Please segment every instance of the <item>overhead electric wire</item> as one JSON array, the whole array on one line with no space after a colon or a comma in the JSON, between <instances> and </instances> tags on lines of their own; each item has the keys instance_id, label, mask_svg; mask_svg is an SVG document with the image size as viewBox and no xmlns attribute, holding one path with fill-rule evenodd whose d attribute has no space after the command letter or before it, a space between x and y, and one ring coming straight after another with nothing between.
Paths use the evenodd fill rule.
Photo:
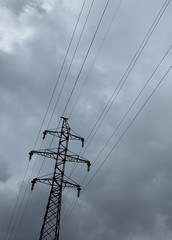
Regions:
<instances>
[{"instance_id":1,"label":"overhead electric wire","mask_svg":"<svg viewBox=\"0 0 172 240\"><path fill-rule=\"evenodd\" d=\"M67 103L66 107L64 111L65 113L68 103L69 103L70 99L69 100ZM75 83L74 87L75 89L76 84ZM74 93L72 92L71 92L72 94ZM71 94L70 97L71 99ZM72 90L74 91L74 89Z\"/></svg>"},{"instance_id":2,"label":"overhead electric wire","mask_svg":"<svg viewBox=\"0 0 172 240\"><path fill-rule=\"evenodd\" d=\"M106 39L109 32L114 21L116 17L118 12L121 5L124 0L120 0L117 6L113 16L108 27L106 31L103 39L100 45L96 55L93 61L90 69L83 83L82 88L81 88L74 104L73 105L69 115L69 118L71 118L72 114L77 103L81 94L81 93L92 70L96 61L101 49L102 49L102 47Z\"/></svg>"},{"instance_id":3,"label":"overhead electric wire","mask_svg":"<svg viewBox=\"0 0 172 240\"><path fill-rule=\"evenodd\" d=\"M87 0L84 0L80 11L79 14L78 18L76 23L70 40L65 56L63 60L62 65L59 72L56 83L55 84L52 94L50 98L50 100L46 111L40 128L38 134L38 135L35 142L33 149L35 148L39 137L44 123L47 115L53 98L58 84L64 67L67 57L73 41L78 25L84 8L86 1Z\"/></svg>"},{"instance_id":4,"label":"overhead electric wire","mask_svg":"<svg viewBox=\"0 0 172 240\"><path fill-rule=\"evenodd\" d=\"M139 115L150 99L156 91L165 78L172 68L172 66L169 68L161 79L151 93L142 106L136 114L130 123L119 138L118 139L114 146L112 148L103 161L95 172L94 174L87 183L83 189L82 192L83 193L85 192L89 185L96 176L97 174L103 166L104 164L108 159L111 154L117 146L124 136L129 129L132 125ZM64 228L75 206L78 200L78 198L77 198L72 201L72 205L70 210L67 216L65 221L64 222L62 227Z\"/></svg>"},{"instance_id":5,"label":"overhead electric wire","mask_svg":"<svg viewBox=\"0 0 172 240\"><path fill-rule=\"evenodd\" d=\"M82 88L81 88L76 100L70 112L69 117L70 119L72 115L72 113L73 111L79 98L85 84L88 79L89 75L91 72L98 56L103 45L105 41L109 31L112 25L114 20L115 20L117 13L123 1L124 0L120 0L116 8L113 16L108 27L106 32L105 33L104 37L101 43L97 53L94 59L91 67L83 83ZM76 162L73 166L69 176L70 176L70 178L73 173L77 165L77 164ZM79 154L79 156L81 152L82 152L82 148Z\"/></svg>"},{"instance_id":6,"label":"overhead electric wire","mask_svg":"<svg viewBox=\"0 0 172 240\"><path fill-rule=\"evenodd\" d=\"M19 219L19 215L21 211L22 207L23 206L25 197L28 190L28 189L30 182L31 177L33 174L33 172L36 166L36 162L35 160L30 176L28 182L27 182L25 190L23 196L21 200L21 202L17 210L15 218L14 217L13 215L14 221L14 223L11 229L9 239L10 240L12 236L13 230L14 232L15 225L17 222L18 217ZM21 185L20 191L21 193L22 187ZM24 184L24 181L21 183ZM29 161L28 164L30 163ZM26 178L26 175L25 176ZM12 220L11 221L12 223Z\"/></svg>"},{"instance_id":7,"label":"overhead electric wire","mask_svg":"<svg viewBox=\"0 0 172 240\"><path fill-rule=\"evenodd\" d=\"M38 177L42 169L44 164L45 164L45 160L46 158L45 156L40 167L38 171L37 176ZM49 145L49 149L50 149L54 139L54 136L52 136L52 139ZM61 122L61 117L60 120L57 126L56 131L57 131L59 127ZM48 123L47 130L49 125Z\"/></svg>"},{"instance_id":8,"label":"overhead electric wire","mask_svg":"<svg viewBox=\"0 0 172 240\"><path fill-rule=\"evenodd\" d=\"M121 125L129 113L132 109L135 104L145 89L148 84L151 80L154 75L164 60L168 54L172 47L172 45L170 45L170 46L165 53L154 70L142 88L127 111L117 126L113 132L113 133L101 150L94 161L93 160L92 166L93 168L93 166L97 161L103 152L110 141ZM64 219L68 216L69 212L70 212L73 205L74 200L73 200L67 214ZM83 185L85 181L88 174L89 173L87 173L84 178L81 185ZM70 173L72 174L74 170L73 168L73 171Z\"/></svg>"},{"instance_id":9,"label":"overhead electric wire","mask_svg":"<svg viewBox=\"0 0 172 240\"><path fill-rule=\"evenodd\" d=\"M73 31L72 36L69 43L64 59L56 82L51 96L50 99L49 103L42 121L41 126L38 133L37 137L34 144L33 149L35 149L36 145L38 140L44 123L47 115L53 98L58 84L59 82L60 77L64 67L68 54L76 32L76 30L78 26L81 16L82 13L86 2L86 0L84 0L78 17L76 24ZM8 230L5 236L5 240L7 239L8 233L10 229L14 216L17 206L23 186L28 170L29 166L29 162L26 168L24 176L22 182L19 192L18 197L17 195L16 203L15 203L11 218L10 217L10 222L8 226Z\"/></svg>"},{"instance_id":10,"label":"overhead electric wire","mask_svg":"<svg viewBox=\"0 0 172 240\"><path fill-rule=\"evenodd\" d=\"M95 0L92 0L92 2L89 9L86 19L84 23L84 25L81 32L80 36L75 49L73 54L72 59L67 72L64 80L63 83L62 87L59 94L54 108L52 114L48 123L47 128L48 129L55 111L61 95L66 81L72 64L78 48L80 42L84 31L89 17L91 10ZM43 161L39 171L38 174L40 173L41 169L44 164L44 161ZM52 144L54 137L53 137L49 147L50 148ZM77 25L75 28L75 32L77 27ZM81 13L80 11L80 15L81 17ZM61 122L59 122L58 127L60 123ZM82 9L83 11L83 8ZM66 56L67 58L67 55ZM63 65L64 67L64 64Z\"/></svg>"},{"instance_id":11,"label":"overhead electric wire","mask_svg":"<svg viewBox=\"0 0 172 240\"><path fill-rule=\"evenodd\" d=\"M22 214L20 220L16 231L14 236L13 240L17 240L17 236L19 232L21 225L25 216L26 210L29 203L32 195L31 192L30 192L27 200Z\"/></svg>"},{"instance_id":12,"label":"overhead electric wire","mask_svg":"<svg viewBox=\"0 0 172 240\"><path fill-rule=\"evenodd\" d=\"M56 102L51 116L49 121L49 125L52 119L56 109L59 102L59 100L63 91L65 84L69 75L69 73L71 69L71 67L72 65L77 51L82 37L86 26L88 20L93 6L95 0L92 0L92 2L89 9L87 16L82 29L81 33L75 48L71 61L65 76L61 89Z\"/></svg>"},{"instance_id":13,"label":"overhead electric wire","mask_svg":"<svg viewBox=\"0 0 172 240\"><path fill-rule=\"evenodd\" d=\"M160 20L164 13L167 7L170 2L170 0L166 0L152 24L150 28L144 38L136 52L130 63L125 72L120 80L104 108L99 117L95 123L87 138L87 145L85 149L84 150L82 156L86 151L87 149L98 130L100 126L104 120L109 110L116 99L121 90L130 74L138 59L146 45L151 36ZM95 132L94 133L91 138L90 137L93 132ZM89 138L90 138L89 143L88 140ZM109 104L109 108L108 106ZM104 117L103 115L104 113ZM100 120L101 118L101 122Z\"/></svg>"},{"instance_id":14,"label":"overhead electric wire","mask_svg":"<svg viewBox=\"0 0 172 240\"><path fill-rule=\"evenodd\" d=\"M18 216L19 218L19 214L23 205L22 203L23 203L27 192L29 187L30 181L32 177L36 164L36 159L37 161L38 156L37 156L33 167L27 183L23 197L20 205L18 209L16 217L14 222L16 223L17 221ZM31 195L30 197L31 193L31 191L24 207L23 212L22 210L22 215L19 222L17 229L17 231L15 237L15 239L20 229L22 222L23 218L25 217L28 205L30 201ZM43 166L45 162L45 156L43 160L43 161L39 169L38 174L40 173L41 169ZM58 125L57 129L59 127L61 120L61 118L58 124ZM12 233L14 229L14 224L11 232ZM41 145L42 147L43 139L42 141ZM11 238L11 234L9 239L10 240ZM52 140L51 143L49 144L52 144Z\"/></svg>"},{"instance_id":15,"label":"overhead electric wire","mask_svg":"<svg viewBox=\"0 0 172 240\"><path fill-rule=\"evenodd\" d=\"M107 1L102 14L96 29L90 44L86 54L84 60L82 64L79 72L74 84L68 99L62 114L63 117L65 113L67 108L72 96L74 91L77 84L82 71L88 56L94 41L100 26L106 11L109 4L110 0Z\"/></svg>"},{"instance_id":16,"label":"overhead electric wire","mask_svg":"<svg viewBox=\"0 0 172 240\"><path fill-rule=\"evenodd\" d=\"M14 216L17 206L17 204L18 204L21 193L24 183L24 181L26 177L28 170L29 166L29 162L28 162L24 175L23 179L19 192L17 196L17 199L16 199L12 213L9 224L8 225L7 231L5 236L4 240L6 240L11 226Z\"/></svg>"},{"instance_id":17,"label":"overhead electric wire","mask_svg":"<svg viewBox=\"0 0 172 240\"><path fill-rule=\"evenodd\" d=\"M95 123L92 129L86 139L87 146L86 147L82 153L82 157L86 151L91 143L100 126L104 120L107 114L111 107L121 90L128 77L136 63L139 57L146 45L156 27L165 11L170 1L168 0L166 0L160 9L157 15L146 34L139 47L133 57L130 63L124 73L117 86L113 92L107 103L104 108L99 117ZM72 175L77 165L78 164L75 164L71 172L70 176ZM90 140L89 139L90 137L93 132L94 132ZM125 80L122 82L123 78ZM101 120L100 122L99 123L100 118ZM97 127L98 122L99 124ZM102 120L101 118L103 116ZM116 92L116 96L115 94Z\"/></svg>"},{"instance_id":18,"label":"overhead electric wire","mask_svg":"<svg viewBox=\"0 0 172 240\"><path fill-rule=\"evenodd\" d=\"M68 209L67 213L64 219L63 220L61 230L63 231L64 228L73 210L78 200L78 197L75 197L72 201L72 202L69 208Z\"/></svg>"},{"instance_id":19,"label":"overhead electric wire","mask_svg":"<svg viewBox=\"0 0 172 240\"><path fill-rule=\"evenodd\" d=\"M141 95L145 89L160 66L168 54L172 47L172 45L170 45L170 46L167 50L164 55L161 59L160 61L150 76L140 91L130 106L127 111L122 118L113 132L113 133L107 141L92 164L92 166L95 164L105 149L106 147L114 136L117 131L123 122L134 106ZM82 183L83 184L85 180L85 178Z\"/></svg>"},{"instance_id":20,"label":"overhead electric wire","mask_svg":"<svg viewBox=\"0 0 172 240\"><path fill-rule=\"evenodd\" d=\"M97 57L104 42L108 32L109 31L113 21L115 18L118 10L123 0L121 0L118 5L116 9L110 24L107 31L106 30L105 37L104 36L103 40L100 47L99 48L98 52L94 60L93 64L94 64L95 61ZM72 173L73 175L73 171L74 171L77 164L76 162L73 166L72 170L69 177L71 177ZM97 29L96 29L97 31L95 33L95 35L98 30L100 23L101 25L101 21L103 17L102 15L99 22L98 26L97 24ZM84 83L83 86L88 78L88 76L92 69L93 65L92 64L92 66L88 74L87 75L87 76L84 81ZM107 5L106 5L103 13L106 11ZM94 36L92 40L94 41ZM79 156L81 152L82 151L80 151ZM63 114L61 115L64 115L64 111ZM107 3L108 5L108 2ZM75 86L74 87L75 89Z\"/></svg>"},{"instance_id":21,"label":"overhead electric wire","mask_svg":"<svg viewBox=\"0 0 172 240\"><path fill-rule=\"evenodd\" d=\"M158 14L152 24L144 38L134 56L128 67L120 81L121 82L125 76L127 72L128 72L127 77L128 77L132 69L137 61L137 60L144 48L149 39L158 23L165 11L167 7L170 2L171 1L165 1L160 10ZM96 131L91 139L89 143L88 143L86 148L82 154L83 157L83 155L87 149L96 133L101 124L104 119L106 115L105 115L103 119L99 125ZM103 114L103 113L106 109L107 106L113 97L113 95L116 93L114 92L110 98L109 101L103 110L102 114L100 115L100 119ZM87 143L89 137L97 124L97 122L100 120L98 119L96 123L92 129L89 135L86 140ZM126 80L126 78L118 91L116 96L114 97L116 98L120 91ZM76 163L71 171L70 178L73 173L77 165ZM112 103L111 103L109 108L107 109L109 110L115 99L114 99ZM171 48L170 46L170 48L166 53L166 55ZM87 175L86 175L84 179L85 182L85 179ZM131 64L134 62L134 65ZM115 92L117 89L116 87ZM131 69L128 68L130 68L131 65ZM120 84L121 83L117 84L120 85ZM140 54L139 52L140 50ZM138 53L138 57L137 55ZM128 71L129 70L129 73ZM73 202L72 203L73 205Z\"/></svg>"},{"instance_id":22,"label":"overhead electric wire","mask_svg":"<svg viewBox=\"0 0 172 240\"><path fill-rule=\"evenodd\" d=\"M168 74L172 68L172 66L170 66L164 75L153 90L142 106L137 113L130 123L122 134L113 147L106 157L95 172L94 174L85 186L82 192L84 192L93 179L97 174L100 170L111 154L117 146L126 133L132 125L137 118L138 116L146 105L150 99L156 91L165 78Z\"/></svg>"}]
</instances>

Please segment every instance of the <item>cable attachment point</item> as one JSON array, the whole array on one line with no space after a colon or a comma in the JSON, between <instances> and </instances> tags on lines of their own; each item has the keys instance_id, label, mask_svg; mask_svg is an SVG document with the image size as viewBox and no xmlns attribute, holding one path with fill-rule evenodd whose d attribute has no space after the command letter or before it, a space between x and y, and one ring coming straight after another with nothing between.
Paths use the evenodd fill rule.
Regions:
<instances>
[{"instance_id":1,"label":"cable attachment point","mask_svg":"<svg viewBox=\"0 0 172 240\"><path fill-rule=\"evenodd\" d=\"M82 147L84 147L84 138L81 138L82 143Z\"/></svg>"},{"instance_id":2,"label":"cable attachment point","mask_svg":"<svg viewBox=\"0 0 172 240\"><path fill-rule=\"evenodd\" d=\"M87 167L87 171L89 172L90 171L91 163L89 161L87 164L88 169Z\"/></svg>"},{"instance_id":3,"label":"cable attachment point","mask_svg":"<svg viewBox=\"0 0 172 240\"><path fill-rule=\"evenodd\" d=\"M47 132L46 129L43 133L43 139L45 139L46 134L47 136Z\"/></svg>"},{"instance_id":4,"label":"cable attachment point","mask_svg":"<svg viewBox=\"0 0 172 240\"><path fill-rule=\"evenodd\" d=\"M78 191L77 196L79 199L80 195L81 188L78 184L77 191Z\"/></svg>"},{"instance_id":5,"label":"cable attachment point","mask_svg":"<svg viewBox=\"0 0 172 240\"><path fill-rule=\"evenodd\" d=\"M31 188L31 192L33 190L35 183L36 185L36 180L38 179L34 178L31 182L32 183Z\"/></svg>"},{"instance_id":6,"label":"cable attachment point","mask_svg":"<svg viewBox=\"0 0 172 240\"><path fill-rule=\"evenodd\" d=\"M33 151L30 151L29 154L29 161L30 161L33 155Z\"/></svg>"}]
</instances>

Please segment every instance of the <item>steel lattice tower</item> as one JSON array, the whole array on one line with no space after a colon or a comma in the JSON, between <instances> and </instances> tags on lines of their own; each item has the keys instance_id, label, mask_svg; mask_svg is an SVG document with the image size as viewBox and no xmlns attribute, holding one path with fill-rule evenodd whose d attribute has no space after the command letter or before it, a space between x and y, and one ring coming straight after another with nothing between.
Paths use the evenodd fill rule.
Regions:
<instances>
[{"instance_id":1,"label":"steel lattice tower","mask_svg":"<svg viewBox=\"0 0 172 240\"><path fill-rule=\"evenodd\" d=\"M62 117L62 124L60 130L56 129L48 130L44 131L43 136L43 140L47 134L49 134L59 138L58 148L54 149L50 149L32 150L29 154L29 159L31 159L32 155L35 154L45 157L47 157L55 160L54 172L43 177L35 178L31 181L32 185L31 189L33 190L33 188L36 182L40 182L51 186L51 188L46 209L40 234L39 240L59 240L60 223L61 209L62 196L62 192L65 187L72 187L78 189L78 198L82 187L70 179L65 175L65 168L66 162L86 163L89 171L90 165L90 161L80 157L72 152L68 150L68 145L70 140L80 140L82 143L82 147L84 144L84 139L80 136L74 133L70 128L67 118Z\"/></svg>"}]
</instances>

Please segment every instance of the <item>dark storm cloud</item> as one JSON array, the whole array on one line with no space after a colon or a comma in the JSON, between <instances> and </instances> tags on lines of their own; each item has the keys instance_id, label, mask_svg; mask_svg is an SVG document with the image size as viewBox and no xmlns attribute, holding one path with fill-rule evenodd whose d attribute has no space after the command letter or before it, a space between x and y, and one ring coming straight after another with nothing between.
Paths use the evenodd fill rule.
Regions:
<instances>
[{"instance_id":1,"label":"dark storm cloud","mask_svg":"<svg viewBox=\"0 0 172 240\"><path fill-rule=\"evenodd\" d=\"M90 184L77 203L64 229L62 228L62 239L88 239L149 240L171 240L172 229L171 160L171 124L172 116L170 107L172 103L171 94L171 75L169 74L110 157L98 174ZM0 225L2 240L6 234L16 198L22 184L22 180L28 159L28 153L34 144L44 114L51 94L71 35L81 6L80 1L25 1L8 1L0 2L1 12L1 23L0 30L4 37L0 41L0 76L1 140L0 148L2 157L0 162L1 200L1 211ZM164 1L138 1L132 0L122 2L120 9L81 94L70 120L71 128L86 138L91 129L137 49ZM151 38L127 81L84 156L88 158L93 162L136 96L171 43L171 4ZM48 196L48 188L42 188L38 183L32 193L25 217L22 221L18 234L17 239L38 239L40 229ZM56 127L57 120L63 109L84 57L102 10L106 1L96 1L69 75L53 121ZM168 56L152 81L105 150L105 152L92 168L88 176L92 176L108 152L114 145L145 100L170 65L171 52ZM118 2L112 1L92 48L68 109L67 114L74 103L80 88L92 63L114 10ZM62 222L76 192L64 192ZM78 166L75 171L76 179L80 183L85 175L85 166ZM30 163L29 171L19 198L23 198L35 158ZM27 203L27 199L30 193L30 181L26 193L21 210ZM64 74L70 62L76 39L68 56ZM14 238L19 223L19 219L9 233ZM56 90L54 104L62 85L62 79ZM48 160L43 170L46 174L49 169ZM43 159L38 159L37 168L41 165ZM33 171L32 177L37 176L37 171ZM79 144L74 148L78 151ZM91 4L87 2L86 9ZM77 38L80 30L77 30ZM49 121L47 119L44 128Z\"/></svg>"},{"instance_id":2,"label":"dark storm cloud","mask_svg":"<svg viewBox=\"0 0 172 240\"><path fill-rule=\"evenodd\" d=\"M135 240L134 236L146 236L142 239L150 239L152 238L145 235L154 236L158 235L157 225L161 225L164 226L164 231L171 232L171 231L168 225L168 219L171 220L171 186L169 176L171 179L171 174L169 174L171 167L171 141L167 141L168 137L168 124L165 126L158 137L157 126L155 122L157 111L158 110L153 107L155 103L149 106L146 112L142 113L141 121L133 126L131 133L129 132L123 144L119 145L119 149L113 156L109 164L109 169L113 169L113 171L109 170L104 173L102 169L101 174L96 182L96 188L93 187L91 193L90 202L95 209L96 207L98 213L102 212L101 216L105 219L104 225L106 225L107 229L114 230L114 236L116 233L119 239L128 239L128 236ZM161 103L156 104L163 109L163 105L167 101L162 101L161 97ZM167 117L167 123L171 118L171 113L168 119ZM162 118L164 117L165 109L162 113ZM169 206L168 210L164 212L167 206ZM162 122L159 117L158 121ZM135 140L139 138L139 142ZM104 183L102 181L104 177ZM168 108L166 110L168 113Z\"/></svg>"}]
</instances>

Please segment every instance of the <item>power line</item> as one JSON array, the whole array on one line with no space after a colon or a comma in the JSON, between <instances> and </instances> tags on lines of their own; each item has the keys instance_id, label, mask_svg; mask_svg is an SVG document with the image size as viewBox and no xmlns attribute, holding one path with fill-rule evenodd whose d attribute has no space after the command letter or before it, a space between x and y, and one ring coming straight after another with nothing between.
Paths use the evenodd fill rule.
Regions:
<instances>
[{"instance_id":1,"label":"power line","mask_svg":"<svg viewBox=\"0 0 172 240\"><path fill-rule=\"evenodd\" d=\"M75 102L69 115L69 119L72 115L72 114L74 107L75 107L78 100L85 84L88 79L88 77L93 68L94 65L97 58L104 43L106 39L108 33L116 17L118 11L123 1L124 0L120 0L115 11L113 16L107 29L107 31L106 31L103 39L97 53L94 59L91 67L85 79L81 89L80 90L80 91ZM70 178L71 177L75 169L77 164L74 164L70 174ZM81 152L82 151L80 151L79 156ZM87 139L86 140L87 142Z\"/></svg>"},{"instance_id":2,"label":"power line","mask_svg":"<svg viewBox=\"0 0 172 240\"><path fill-rule=\"evenodd\" d=\"M49 124L47 125L50 125L50 123L54 114L55 111L59 102L59 100L63 91L64 87L68 77L72 65L77 51L82 37L87 23L89 17L93 6L95 0L92 0L92 2L89 9L87 16L82 29L81 33L75 48L71 61L65 76L60 92L54 107L52 114L50 118Z\"/></svg>"},{"instance_id":3,"label":"power line","mask_svg":"<svg viewBox=\"0 0 172 240\"><path fill-rule=\"evenodd\" d=\"M73 210L75 206L78 199L75 197L72 202L67 212L67 214L64 219L62 223L62 232L64 228Z\"/></svg>"},{"instance_id":4,"label":"power line","mask_svg":"<svg viewBox=\"0 0 172 240\"><path fill-rule=\"evenodd\" d=\"M61 89L55 105L51 116L48 124L47 129L48 129L50 124L55 111L61 95L66 81L70 70L75 56L80 42L84 31L89 17L93 6L95 0L93 0L91 4L83 27L78 41L72 57L72 59L67 72L65 78ZM44 165L44 160L43 162L40 169L38 173L39 174L43 165ZM54 137L53 137L49 147L50 148L52 144ZM59 123L60 125L60 122Z\"/></svg>"},{"instance_id":5,"label":"power line","mask_svg":"<svg viewBox=\"0 0 172 240\"><path fill-rule=\"evenodd\" d=\"M31 190L30 192L27 200L22 214L17 228L16 232L14 236L14 240L18 239L17 238L17 236L19 232L21 225L25 216L26 210L29 203L32 195L31 194Z\"/></svg>"},{"instance_id":6,"label":"power line","mask_svg":"<svg viewBox=\"0 0 172 240\"><path fill-rule=\"evenodd\" d=\"M104 16L110 0L109 0L107 1L102 14L96 29L92 39L89 47L86 54L83 62L78 75L75 82L70 94L66 104L64 110L62 114L63 117L64 115L69 103L74 91L80 76L86 61L92 46L96 36L99 28L103 19Z\"/></svg>"},{"instance_id":7,"label":"power line","mask_svg":"<svg viewBox=\"0 0 172 240\"><path fill-rule=\"evenodd\" d=\"M47 115L53 98L58 84L64 67L69 51L71 47L71 45L73 41L76 31L77 28L83 11L86 1L87 0L84 0L78 17L77 21L75 26L69 43L64 59L62 63L62 65L60 69L60 71L58 75L57 80L56 82L51 96L50 99L48 106L43 119L41 126L39 130L38 135L35 142L33 149L35 148L39 137L44 123Z\"/></svg>"},{"instance_id":8,"label":"power line","mask_svg":"<svg viewBox=\"0 0 172 240\"><path fill-rule=\"evenodd\" d=\"M88 50L85 58L84 61L86 61L87 55L88 54L90 49L91 49L91 46L94 40L97 33L99 27L103 18L105 12L109 3L109 1L107 1L107 4L106 4L103 12L100 19L95 32L94 37L93 35L92 41ZM121 0L116 10L111 22L109 27L108 30L110 29L110 25L111 26L114 19L121 4L121 2L124 0ZM73 93L75 87L77 83L77 79L76 81L69 97L68 102L66 105L67 106L70 100L71 96ZM76 167L77 163L76 162L73 166L72 170L69 177L71 177L71 176L73 173ZM104 42L106 37L104 37L104 38L98 51L99 53L101 46L102 48L103 42ZM82 72L83 65L84 67L85 62L83 62L83 64L81 68L81 70ZM84 82L86 82L87 78L88 78L88 74L87 76ZM78 79L80 75L81 72L80 72L79 73L79 74L77 78ZM106 31L105 35L106 36L108 31ZM65 109L62 115L64 115L64 113L66 109ZM92 68L91 68L89 72L90 72ZM95 57L94 62L96 59ZM81 153L80 151L79 155ZM98 57L98 52L97 55ZM66 106L65 108L67 108Z\"/></svg>"},{"instance_id":9,"label":"power line","mask_svg":"<svg viewBox=\"0 0 172 240\"><path fill-rule=\"evenodd\" d=\"M109 32L114 21L116 17L120 7L123 1L124 0L120 0L116 9L109 25L106 31L103 39L98 50L96 55L94 59L91 67L88 73L87 74L87 75L80 90L75 102L76 103L74 103L69 115L69 119L71 117L75 107L78 101L82 91L91 72L93 68L102 47L106 39Z\"/></svg>"},{"instance_id":10,"label":"power line","mask_svg":"<svg viewBox=\"0 0 172 240\"><path fill-rule=\"evenodd\" d=\"M56 82L48 105L40 127L33 149L35 148L37 143L42 129L51 104L53 98L59 81L60 77L64 67L64 65L66 61L71 45L73 41L74 35L75 37L76 30L80 20L81 16L82 13L86 2L86 0L84 0L78 17L75 27L73 31L72 36L67 49L62 65ZM5 236L5 240L7 239L8 233L10 229L14 216L20 196L26 176L28 171L29 166L29 162L26 168L24 176L22 182L19 192L18 197L17 195L16 203L15 203L11 218L9 223L7 232ZM34 166L35 168L35 165Z\"/></svg>"},{"instance_id":11,"label":"power line","mask_svg":"<svg viewBox=\"0 0 172 240\"><path fill-rule=\"evenodd\" d=\"M172 47L172 45L170 45L170 46L167 50L164 55L161 59L160 61L150 76L140 91L127 111L122 118L113 132L113 133L104 146L98 155L95 160L92 164L92 166L94 165L100 156L103 152L106 147L113 137L125 119L134 106L141 95L145 89L160 66L168 54Z\"/></svg>"},{"instance_id":12,"label":"power line","mask_svg":"<svg viewBox=\"0 0 172 240\"><path fill-rule=\"evenodd\" d=\"M138 59L145 46L153 32L158 23L165 11L170 1L165 1L158 14L152 24L140 45L133 58L125 72L120 81L117 87L113 93L105 107L102 112L100 116L96 122L89 135L87 138L86 142L93 131L99 120L100 119L109 103L112 99L118 87L122 81L125 76L126 75L126 77L120 88L115 96L115 97L111 103L106 113L107 115L107 113L115 100L125 82L129 75L131 71ZM104 116L104 117L98 126L98 127L95 132L88 144L82 155L84 154L91 142L97 131L104 119L106 115ZM159 66L163 60L168 53L171 48L171 46L170 46L162 60L161 59ZM76 168L77 165L74 165L70 175L71 176ZM127 112L126 115L122 120L120 124L121 125L123 121L128 114ZM83 182L85 181L87 174L84 178ZM152 77L151 75L150 80ZM158 65L157 69L159 67ZM127 76L126 74L128 72ZM148 84L147 82L146 86ZM146 87L145 85L144 89ZM143 88L142 92L144 90ZM137 100L138 99L134 100L137 101ZM133 65L131 64L134 63ZM130 68L131 65L131 70ZM150 81L149 79L148 82ZM133 107L132 105L131 108ZM129 72L128 71L129 69ZM154 76L154 73L153 74ZM138 97L139 99L139 96Z\"/></svg>"},{"instance_id":13,"label":"power line","mask_svg":"<svg viewBox=\"0 0 172 240\"><path fill-rule=\"evenodd\" d=\"M156 91L167 75L172 68L172 65L166 72L159 82L158 83L147 99L137 113L125 130L115 144L111 150L107 155L106 157L95 172L94 174L87 183L82 191L82 193L84 193L88 187L89 185L96 176L97 174L103 166L104 164L108 159L111 154L117 146L124 136L129 129L137 118L138 116L146 105L150 99ZM70 211L68 213L66 217L66 219L63 224L63 230L74 208L76 204L78 199L74 199L71 205Z\"/></svg>"},{"instance_id":14,"label":"power line","mask_svg":"<svg viewBox=\"0 0 172 240\"><path fill-rule=\"evenodd\" d=\"M113 133L107 141L99 153L96 158L93 162L92 164L92 168L90 169L93 169L93 167L105 149L108 144L119 128L129 113L132 109L135 104L145 89L148 84L149 83L156 72L171 49L172 47L172 45L170 45L170 46L165 53L154 70L142 88L127 111L124 115L120 122L119 122L117 126L113 132ZM73 206L73 202L72 202L67 214L66 215L64 221L70 213ZM87 177L88 173L87 173L84 178L81 185L83 185ZM75 169L73 168L70 176L71 176Z\"/></svg>"},{"instance_id":15,"label":"power line","mask_svg":"<svg viewBox=\"0 0 172 240\"><path fill-rule=\"evenodd\" d=\"M18 217L19 219L19 215L21 211L24 201L26 194L27 193L30 182L31 177L36 166L36 160L35 162L32 169L30 176L25 189L24 193L19 206L17 210L16 215L15 217L13 226L12 226L10 234L9 239L10 240L12 236L12 232L14 231L15 225L17 222ZM24 185L24 181L23 180L22 185ZM19 189L21 189L20 191L21 193L22 188ZM25 177L26 179L26 174ZM12 223L12 220L11 221Z\"/></svg>"},{"instance_id":16,"label":"power line","mask_svg":"<svg viewBox=\"0 0 172 240\"><path fill-rule=\"evenodd\" d=\"M29 187L33 173L36 166L36 164L38 156L37 155L35 162L28 180L24 194L17 212L16 217L14 222L16 223L24 201L24 199L29 188ZM17 229L17 231L15 237L17 237L19 231L23 220L26 214L27 208L29 204L30 200L30 197L31 191L24 207L23 212L22 210L22 215L19 222ZM38 171L38 175L39 174L45 162L45 158L44 158L42 163ZM56 129L57 130L61 122L61 118ZM11 233L12 233L14 229L15 224L14 223ZM43 141L42 139L41 145L42 147ZM50 146L51 146L53 139L52 140L50 144ZM10 240L11 238L11 234L9 239Z\"/></svg>"},{"instance_id":17,"label":"power line","mask_svg":"<svg viewBox=\"0 0 172 240\"><path fill-rule=\"evenodd\" d=\"M6 240L11 226L12 224L13 219L15 214L15 212L17 208L17 204L18 204L22 189L23 189L24 182L28 171L29 165L29 161L26 168L23 178L23 179L19 192L17 196L17 199L16 199L14 207L12 213L9 224L7 230L4 240Z\"/></svg>"},{"instance_id":18,"label":"power line","mask_svg":"<svg viewBox=\"0 0 172 240\"><path fill-rule=\"evenodd\" d=\"M84 151L83 150L83 154L85 153L87 149L98 130L100 126L104 120L109 110L116 99L121 90L130 74L138 59L146 45L151 36L160 20L164 13L167 7L170 2L170 0L166 0L152 24L150 28L144 38L136 52L130 63L119 82L117 86L113 92L107 103L104 108L99 117L95 123L92 129L87 138L87 145ZM95 132L94 133L88 143L88 140L93 132ZM95 131L95 129L96 125L97 127ZM104 117L103 115L104 113ZM100 120L101 118L101 122Z\"/></svg>"},{"instance_id":19,"label":"power line","mask_svg":"<svg viewBox=\"0 0 172 240\"><path fill-rule=\"evenodd\" d=\"M139 57L146 45L154 30L161 18L169 3L170 2L166 0L162 6L156 17L151 25L140 45L130 63L119 82L117 86L113 92L107 103L104 108L99 117L95 123L86 140L87 145L82 154L82 156L84 155L94 137L105 118L112 105L120 92L129 75L131 72ZM76 167L76 165L74 165L72 171L71 170L71 175L72 175ZM94 132L90 140L89 139L90 137L93 132ZM99 123L100 118L101 120L100 122ZM101 118L103 116L102 120ZM121 81L124 80L123 82Z\"/></svg>"},{"instance_id":20,"label":"power line","mask_svg":"<svg viewBox=\"0 0 172 240\"><path fill-rule=\"evenodd\" d=\"M75 84L75 86L76 86L76 85ZM70 102L70 99L69 100ZM66 109L65 108L65 110L66 110ZM41 128L42 130L42 127Z\"/></svg>"},{"instance_id":21,"label":"power line","mask_svg":"<svg viewBox=\"0 0 172 240\"><path fill-rule=\"evenodd\" d=\"M150 99L156 91L165 78L168 74L172 68L172 66L169 67L169 68L161 79L151 93L147 99L137 113L130 123L120 137L111 150L103 161L98 168L94 174L85 186L82 192L84 192L93 179L97 174L100 170L111 154L117 146L126 133L132 125L137 118L138 116L146 105Z\"/></svg>"}]
</instances>

